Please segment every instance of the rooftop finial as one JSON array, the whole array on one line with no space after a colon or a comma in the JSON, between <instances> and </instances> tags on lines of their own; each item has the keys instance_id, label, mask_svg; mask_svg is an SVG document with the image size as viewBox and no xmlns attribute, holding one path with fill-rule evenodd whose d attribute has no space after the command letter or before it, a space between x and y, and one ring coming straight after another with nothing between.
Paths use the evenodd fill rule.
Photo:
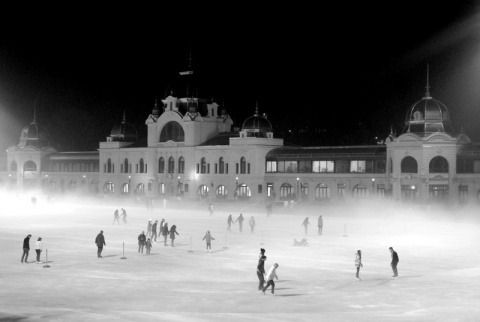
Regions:
<instances>
[{"instance_id":1,"label":"rooftop finial","mask_svg":"<svg viewBox=\"0 0 480 322\"><path fill-rule=\"evenodd\" d=\"M256 101L255 116L256 116L260 115L258 113L258 98Z\"/></svg>"},{"instance_id":2,"label":"rooftop finial","mask_svg":"<svg viewBox=\"0 0 480 322\"><path fill-rule=\"evenodd\" d=\"M34 106L34 115L32 123L35 124L36 122L36 106L37 102L35 99Z\"/></svg>"},{"instance_id":3,"label":"rooftop finial","mask_svg":"<svg viewBox=\"0 0 480 322\"><path fill-rule=\"evenodd\" d=\"M430 92L429 91L430 87L429 82L429 64L427 64L427 74L426 91L425 98L431 98Z\"/></svg>"},{"instance_id":4,"label":"rooftop finial","mask_svg":"<svg viewBox=\"0 0 480 322\"><path fill-rule=\"evenodd\" d=\"M124 108L123 115L123 119L122 123L126 123L126 113Z\"/></svg>"}]
</instances>

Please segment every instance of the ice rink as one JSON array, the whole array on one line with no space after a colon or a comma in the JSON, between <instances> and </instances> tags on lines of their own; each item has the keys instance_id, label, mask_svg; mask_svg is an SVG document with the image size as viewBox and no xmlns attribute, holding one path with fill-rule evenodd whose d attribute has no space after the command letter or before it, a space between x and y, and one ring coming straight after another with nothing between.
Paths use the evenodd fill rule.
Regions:
<instances>
[{"instance_id":1,"label":"ice rink","mask_svg":"<svg viewBox=\"0 0 480 322\"><path fill-rule=\"evenodd\" d=\"M299 207L291 211L276 210L271 217L266 217L263 207L245 203L215 204L215 214L210 218L207 203L192 203L180 208L163 209L157 204L152 212L143 207L125 203L56 201L53 205L40 198L35 206L31 205L29 196L3 198L0 219L0 245L2 252L0 264L0 321L323 321L480 321L480 313L480 211L478 206L448 212L435 209L409 209L400 205L378 204L369 201L340 206L325 205L315 208ZM163 217L170 227L175 224L180 235L176 239L176 247L165 247L159 238L150 256L138 254L137 237L146 227L149 218L160 221ZM275 263L279 264L275 296L257 291L256 265L261 246L266 249L266 271ZM43 262L48 248L49 269L35 262L35 241L42 236L44 245ZM393 279L390 264L390 245L399 253L399 278ZM101 258L97 258L94 240L100 229L104 231L106 245ZM126 208L128 224L112 225L114 209ZM244 215L243 232L239 232L238 222L232 226L232 232L226 232L228 214L236 219L241 211ZM23 240L31 233L29 264L20 263ZM355 280L355 251L362 250L363 268L360 273L362 281ZM212 253L206 253L203 237L208 229L213 234ZM293 239L308 238L309 246L293 247ZM317 234L317 219L320 214L324 219L323 235ZM301 223L307 215L311 224L306 237ZM253 215L256 221L255 232L251 234L248 220ZM123 242L127 259L121 259Z\"/></svg>"}]
</instances>

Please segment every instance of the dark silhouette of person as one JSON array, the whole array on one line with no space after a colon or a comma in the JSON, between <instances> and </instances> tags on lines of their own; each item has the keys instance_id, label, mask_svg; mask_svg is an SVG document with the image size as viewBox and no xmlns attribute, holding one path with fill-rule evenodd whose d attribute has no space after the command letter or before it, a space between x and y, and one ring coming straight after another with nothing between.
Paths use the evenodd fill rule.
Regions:
<instances>
[{"instance_id":1,"label":"dark silhouette of person","mask_svg":"<svg viewBox=\"0 0 480 322\"><path fill-rule=\"evenodd\" d=\"M305 230L305 234L308 234L308 225L310 225L308 217L306 217L302 224L304 226Z\"/></svg>"},{"instance_id":2,"label":"dark silhouette of person","mask_svg":"<svg viewBox=\"0 0 480 322\"><path fill-rule=\"evenodd\" d=\"M172 227L171 227L169 232L171 241L171 247L175 247L174 242L175 238L175 234L178 235L180 234L176 231L176 225L172 225Z\"/></svg>"},{"instance_id":3,"label":"dark silhouette of person","mask_svg":"<svg viewBox=\"0 0 480 322\"><path fill-rule=\"evenodd\" d=\"M262 291L264 286L265 280L264 276L265 274L264 264L267 257L263 255L259 258L259 260L257 266L257 276L259 280L258 290L261 291Z\"/></svg>"},{"instance_id":4,"label":"dark silhouette of person","mask_svg":"<svg viewBox=\"0 0 480 322\"><path fill-rule=\"evenodd\" d=\"M168 234L169 234L168 224L166 221L165 224L163 226L162 234L164 238L164 246L168 246L166 241L167 241Z\"/></svg>"},{"instance_id":5,"label":"dark silhouette of person","mask_svg":"<svg viewBox=\"0 0 480 322\"><path fill-rule=\"evenodd\" d=\"M242 213L240 213L239 217L235 220L235 224L237 221L239 224L239 231L242 232L242 228L244 219Z\"/></svg>"},{"instance_id":6,"label":"dark silhouette of person","mask_svg":"<svg viewBox=\"0 0 480 322\"><path fill-rule=\"evenodd\" d=\"M138 253L142 253L143 255L143 251L146 241L146 237L144 233L144 231L142 231L142 232L138 237L138 244L139 248L138 249Z\"/></svg>"},{"instance_id":7,"label":"dark silhouette of person","mask_svg":"<svg viewBox=\"0 0 480 322\"><path fill-rule=\"evenodd\" d=\"M323 229L323 219L321 215L320 215L318 219L318 234L321 235L322 235Z\"/></svg>"},{"instance_id":8,"label":"dark silhouette of person","mask_svg":"<svg viewBox=\"0 0 480 322\"><path fill-rule=\"evenodd\" d=\"M101 255L103 248L104 244L106 247L105 239L103 234L103 230L101 230L99 234L97 236L95 240L95 244L96 244L98 249L97 252L97 256L98 258L102 258L102 255Z\"/></svg>"},{"instance_id":9,"label":"dark silhouette of person","mask_svg":"<svg viewBox=\"0 0 480 322\"><path fill-rule=\"evenodd\" d=\"M127 215L126 210L122 208L122 219L125 224L127 223L126 219Z\"/></svg>"},{"instance_id":10,"label":"dark silhouette of person","mask_svg":"<svg viewBox=\"0 0 480 322\"><path fill-rule=\"evenodd\" d=\"M23 245L23 252L21 260L22 264L23 262L28 263L28 258L30 247L29 245L30 239L32 235L30 234L28 234L24 240Z\"/></svg>"},{"instance_id":11,"label":"dark silhouette of person","mask_svg":"<svg viewBox=\"0 0 480 322\"><path fill-rule=\"evenodd\" d=\"M391 255L392 260L391 261L391 265L394 275L391 277L398 277L398 274L397 265L399 261L399 259L398 255L396 251L394 251L392 247L389 247L389 248Z\"/></svg>"},{"instance_id":12,"label":"dark silhouette of person","mask_svg":"<svg viewBox=\"0 0 480 322\"><path fill-rule=\"evenodd\" d=\"M119 219L120 221L119 212L117 208L114 213L114 220L112 224L114 224L116 221L120 226L120 222Z\"/></svg>"},{"instance_id":13,"label":"dark silhouette of person","mask_svg":"<svg viewBox=\"0 0 480 322\"><path fill-rule=\"evenodd\" d=\"M227 220L228 227L227 228L228 231L231 231L231 226L232 222L234 222L231 214L230 214Z\"/></svg>"}]
</instances>

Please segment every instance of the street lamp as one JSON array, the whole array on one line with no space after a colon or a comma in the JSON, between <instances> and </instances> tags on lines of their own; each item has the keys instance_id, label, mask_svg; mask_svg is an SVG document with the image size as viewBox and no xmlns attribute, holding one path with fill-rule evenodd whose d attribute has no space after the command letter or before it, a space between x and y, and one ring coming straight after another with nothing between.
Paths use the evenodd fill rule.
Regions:
<instances>
[{"instance_id":1,"label":"street lamp","mask_svg":"<svg viewBox=\"0 0 480 322\"><path fill-rule=\"evenodd\" d=\"M129 174L128 179L129 177L128 186L128 192L129 194L131 190L130 185L131 180L131 176Z\"/></svg>"},{"instance_id":2,"label":"street lamp","mask_svg":"<svg viewBox=\"0 0 480 322\"><path fill-rule=\"evenodd\" d=\"M297 177L297 200L300 200L301 193L299 189L300 185L299 184L299 178Z\"/></svg>"},{"instance_id":3,"label":"street lamp","mask_svg":"<svg viewBox=\"0 0 480 322\"><path fill-rule=\"evenodd\" d=\"M375 179L376 178L372 178L372 197L376 196L375 195L374 187Z\"/></svg>"}]
</instances>

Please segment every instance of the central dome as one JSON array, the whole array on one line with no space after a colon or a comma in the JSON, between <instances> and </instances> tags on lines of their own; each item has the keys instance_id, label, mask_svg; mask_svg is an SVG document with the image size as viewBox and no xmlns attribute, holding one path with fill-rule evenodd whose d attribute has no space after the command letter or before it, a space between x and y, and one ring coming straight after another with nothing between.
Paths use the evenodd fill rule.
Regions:
<instances>
[{"instance_id":1,"label":"central dome","mask_svg":"<svg viewBox=\"0 0 480 322\"><path fill-rule=\"evenodd\" d=\"M23 147L31 146L39 148L43 147L48 146L48 141L46 132L37 124L35 118L31 124L27 125L22 129L20 138L18 146Z\"/></svg>"},{"instance_id":2,"label":"central dome","mask_svg":"<svg viewBox=\"0 0 480 322\"><path fill-rule=\"evenodd\" d=\"M257 107L255 113L255 114L245 120L242 126L242 130L247 131L247 136L258 137L267 137L266 132L273 132L272 126L268 119L264 116L259 115Z\"/></svg>"},{"instance_id":3,"label":"central dome","mask_svg":"<svg viewBox=\"0 0 480 322\"><path fill-rule=\"evenodd\" d=\"M133 125L126 122L126 117L124 112L123 120L121 124L118 124L113 127L111 131L110 137L111 137L113 141L135 142L136 142L138 138L138 134L136 129Z\"/></svg>"}]
</instances>

